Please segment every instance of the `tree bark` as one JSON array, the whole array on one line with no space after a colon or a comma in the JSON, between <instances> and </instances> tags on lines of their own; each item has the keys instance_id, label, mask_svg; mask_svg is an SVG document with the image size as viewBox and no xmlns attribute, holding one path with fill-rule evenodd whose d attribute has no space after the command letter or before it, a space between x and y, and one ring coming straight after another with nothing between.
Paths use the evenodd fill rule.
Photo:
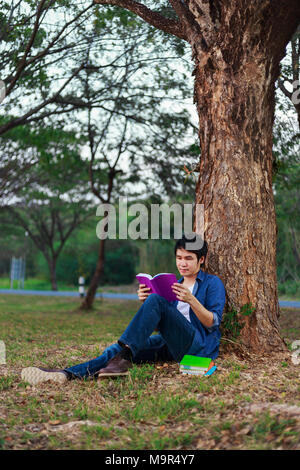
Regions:
<instances>
[{"instance_id":1,"label":"tree bark","mask_svg":"<svg viewBox=\"0 0 300 470\"><path fill-rule=\"evenodd\" d=\"M196 191L196 203L204 204L205 216L205 236L209 246L208 271L218 275L225 283L227 295L227 310L235 309L239 312L244 305L251 304L255 309L251 316L242 318L245 324L241 332L241 339L251 350L268 351L284 349L286 345L280 336L278 321L279 314L276 271L276 223L272 185L272 134L275 100L275 81L278 75L279 65L287 40L291 36L296 25L292 20L288 25L285 10L274 12L270 1L246 2L242 0L217 8L220 2L215 3L216 10L212 10L207 2L190 0L189 7L204 33L201 41L190 34L195 63L195 99L199 116L199 133L201 149L200 173Z\"/></svg>"},{"instance_id":2,"label":"tree bark","mask_svg":"<svg viewBox=\"0 0 300 470\"><path fill-rule=\"evenodd\" d=\"M105 239L101 239L99 246L99 253L96 268L86 295L80 307L81 309L88 310L92 308L95 296L101 277L103 273L104 266L105 252Z\"/></svg>"}]
</instances>

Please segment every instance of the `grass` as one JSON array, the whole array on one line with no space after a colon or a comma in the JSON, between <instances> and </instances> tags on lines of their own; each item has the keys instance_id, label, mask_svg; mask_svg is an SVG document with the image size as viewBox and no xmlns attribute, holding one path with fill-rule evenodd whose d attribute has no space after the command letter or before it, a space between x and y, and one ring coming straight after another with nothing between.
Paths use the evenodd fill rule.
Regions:
<instances>
[{"instance_id":1,"label":"grass","mask_svg":"<svg viewBox=\"0 0 300 470\"><path fill-rule=\"evenodd\" d=\"M48 279L30 278L26 278L24 282L24 290L40 290L51 291L52 287L50 282ZM112 285L114 286L107 285L99 287L98 292L103 291L111 293L136 293L136 284L131 284L129 285ZM66 284L60 281L58 283L58 290L61 291L78 292L79 286L72 284ZM10 289L11 285L10 277L0 277L0 289ZM13 283L13 288L18 290L18 281L15 280Z\"/></svg>"},{"instance_id":2,"label":"grass","mask_svg":"<svg viewBox=\"0 0 300 470\"><path fill-rule=\"evenodd\" d=\"M52 290L50 281L45 279L31 278L26 278L24 284L24 290ZM10 289L11 283L10 278L6 277L0 277L0 289ZM59 283L59 290L66 291L78 291L78 286L70 285ZM13 288L18 290L18 281L15 280L13 283Z\"/></svg>"},{"instance_id":3,"label":"grass","mask_svg":"<svg viewBox=\"0 0 300 470\"><path fill-rule=\"evenodd\" d=\"M132 368L129 377L99 380L72 381L63 386L47 383L34 388L21 380L20 373L24 366L67 367L99 355L104 348L118 338L134 314L139 304L135 301L97 300L91 313L79 312L79 299L70 298L0 295L0 339L5 341L7 365L0 366L0 449L141 449L156 450L181 449L300 449L300 416L294 410L300 410L300 392L299 365L292 364L290 351L269 357L254 357L237 355L227 349L223 342L217 363L218 371L209 378L180 376L177 363L139 365ZM295 339L300 339L300 311L282 310L280 321L283 335L289 344ZM279 413L275 406L281 406Z\"/></svg>"}]
</instances>

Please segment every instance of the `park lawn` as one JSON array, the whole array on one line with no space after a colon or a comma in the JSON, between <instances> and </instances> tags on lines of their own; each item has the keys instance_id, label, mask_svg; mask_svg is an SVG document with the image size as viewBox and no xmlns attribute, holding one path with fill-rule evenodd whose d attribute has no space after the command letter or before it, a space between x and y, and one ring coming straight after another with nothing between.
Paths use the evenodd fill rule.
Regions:
<instances>
[{"instance_id":1,"label":"park lawn","mask_svg":"<svg viewBox=\"0 0 300 470\"><path fill-rule=\"evenodd\" d=\"M24 290L51 291L52 289L50 281L45 279L31 278L26 278L24 284ZM132 293L136 294L137 288L137 282L126 285L106 285L98 287L98 292L123 293ZM58 284L58 290L61 292L65 291L72 292L79 292L79 285L75 286L76 285L67 284L60 282ZM0 289L11 289L11 281L9 277L0 277ZM14 280L12 288L18 289L18 281Z\"/></svg>"},{"instance_id":2,"label":"park lawn","mask_svg":"<svg viewBox=\"0 0 300 470\"><path fill-rule=\"evenodd\" d=\"M139 305L137 301L111 300L96 300L93 312L87 313L78 311L80 299L69 298L0 295L0 339L5 341L7 352L7 364L0 366L0 449L153 449L300 449L300 366L292 363L290 350L267 357L250 356L241 346L234 352L228 349L233 344L223 340L217 364L219 370L210 377L190 377L180 376L177 363L134 365L129 377L86 381L74 380L62 386L48 383L33 387L23 382L20 376L21 368L29 366L67 367L99 355L103 348L115 341L129 322ZM300 337L300 310L282 310L280 321L283 335L289 344Z\"/></svg>"}]
</instances>

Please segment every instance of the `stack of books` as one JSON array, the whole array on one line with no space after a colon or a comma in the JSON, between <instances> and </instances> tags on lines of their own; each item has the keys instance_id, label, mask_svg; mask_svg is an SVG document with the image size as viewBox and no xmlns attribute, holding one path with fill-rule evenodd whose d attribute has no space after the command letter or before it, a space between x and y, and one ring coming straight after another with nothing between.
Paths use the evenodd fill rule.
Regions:
<instances>
[{"instance_id":1,"label":"stack of books","mask_svg":"<svg viewBox=\"0 0 300 470\"><path fill-rule=\"evenodd\" d=\"M188 375L194 375L207 376L212 374L217 368L214 363L214 362L211 358L194 356L190 355L185 355L180 363L180 373Z\"/></svg>"}]
</instances>

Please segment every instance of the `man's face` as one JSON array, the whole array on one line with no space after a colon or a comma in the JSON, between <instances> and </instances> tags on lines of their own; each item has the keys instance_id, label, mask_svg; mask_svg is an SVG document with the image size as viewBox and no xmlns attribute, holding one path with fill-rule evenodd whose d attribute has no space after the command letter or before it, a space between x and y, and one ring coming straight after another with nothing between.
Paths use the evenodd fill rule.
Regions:
<instances>
[{"instance_id":1,"label":"man's face","mask_svg":"<svg viewBox=\"0 0 300 470\"><path fill-rule=\"evenodd\" d=\"M176 254L176 265L179 272L182 276L186 277L190 277L195 275L200 271L200 266L204 260L204 256L201 257L198 262L196 254L188 251L184 249L177 249Z\"/></svg>"}]
</instances>

